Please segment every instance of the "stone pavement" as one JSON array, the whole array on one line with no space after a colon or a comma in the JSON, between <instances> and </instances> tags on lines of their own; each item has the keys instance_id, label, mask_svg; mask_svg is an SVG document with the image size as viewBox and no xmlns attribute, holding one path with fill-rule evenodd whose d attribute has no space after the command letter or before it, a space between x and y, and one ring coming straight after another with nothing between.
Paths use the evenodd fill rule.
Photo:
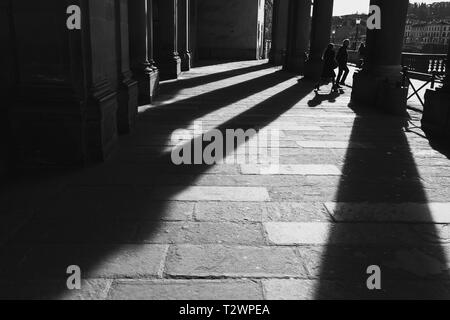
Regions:
<instances>
[{"instance_id":1,"label":"stone pavement","mask_svg":"<svg viewBox=\"0 0 450 320\"><path fill-rule=\"evenodd\" d=\"M80 170L32 173L24 171L21 178L4 186L0 200L1 227L0 274L0 298L106 299L242 299L429 298L450 299L449 257L450 251L450 171L449 152L435 142L427 140L419 127L420 114L412 113L410 120L376 113L356 105L349 105L351 89L347 88L341 94L330 94L327 86L317 95L312 91L313 84L268 65L263 61L204 65L184 74L180 81L163 83L160 95L153 105L141 107L135 134L120 138L119 150L105 163ZM260 162L176 166L171 163L172 133L179 128L191 131L200 120L203 132L217 129L280 128L279 171L270 171ZM80 265L83 279L81 291L66 290L66 268L71 265ZM367 290L367 269L371 264L381 267L382 291ZM246 150L241 146L225 156L229 158Z\"/></svg>"}]
</instances>

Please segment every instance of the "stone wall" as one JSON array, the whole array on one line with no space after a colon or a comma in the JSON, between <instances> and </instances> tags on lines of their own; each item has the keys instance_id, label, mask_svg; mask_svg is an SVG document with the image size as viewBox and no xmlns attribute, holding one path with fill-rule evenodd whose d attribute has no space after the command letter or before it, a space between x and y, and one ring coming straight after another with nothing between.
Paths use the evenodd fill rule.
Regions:
<instances>
[{"instance_id":1,"label":"stone wall","mask_svg":"<svg viewBox=\"0 0 450 320\"><path fill-rule=\"evenodd\" d=\"M11 18L14 29L9 31L14 47L17 68L14 72L17 78L10 93L11 99L7 107L10 118L12 149L16 163L21 166L71 166L104 159L112 149L117 137L117 91L119 86L116 21L115 11L116 0L103 0L93 1L75 0L70 4L79 5L82 10L82 30L70 30L66 27L67 13L67 2L56 0L40 2L29 0L13 0Z\"/></svg>"},{"instance_id":2,"label":"stone wall","mask_svg":"<svg viewBox=\"0 0 450 320\"><path fill-rule=\"evenodd\" d=\"M66 27L66 3L54 0L41 2L26 0L13 1L12 14L14 29L13 33L17 63L17 80L11 93L11 102L8 106L11 120L12 136L15 157L19 163L25 165L49 163L56 163L66 157L75 162L81 162L81 131L80 124L75 120L81 118L80 101L76 98L77 94L72 85L68 35L68 31Z\"/></svg>"},{"instance_id":3,"label":"stone wall","mask_svg":"<svg viewBox=\"0 0 450 320\"><path fill-rule=\"evenodd\" d=\"M264 2L260 0L198 0L198 40L197 42L199 59L259 59L259 49L262 44L257 41L262 39L258 35L260 29L261 19L263 24L264 17L261 13L260 6L264 6Z\"/></svg>"}]
</instances>

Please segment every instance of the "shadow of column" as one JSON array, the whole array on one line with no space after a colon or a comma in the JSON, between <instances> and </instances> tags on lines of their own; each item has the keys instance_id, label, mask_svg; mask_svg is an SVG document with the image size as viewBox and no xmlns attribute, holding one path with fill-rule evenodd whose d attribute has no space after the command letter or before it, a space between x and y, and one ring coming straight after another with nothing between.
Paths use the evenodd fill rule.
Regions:
<instances>
[{"instance_id":1,"label":"shadow of column","mask_svg":"<svg viewBox=\"0 0 450 320\"><path fill-rule=\"evenodd\" d=\"M117 277L142 277L142 266L160 260L169 244L155 245L153 253L135 251L158 231L172 209L168 202L159 199L167 200L190 186L213 166L174 166L170 159L170 152L164 152L162 145L159 150L161 156L157 163L147 166L122 166L114 162L73 173L62 173L54 179L62 186L60 192L42 198L37 190L46 184L41 181L52 180L45 172L37 174L37 182L25 183L25 187L17 186L15 200L10 209L16 206L26 194L36 193L37 199L27 199L34 205L34 216L19 229L0 250L0 297L7 299L56 299L67 294L65 270L70 265L79 265L85 278L99 280ZM141 115L141 119L149 116L148 125L173 121L181 126L202 116L295 77L287 72L273 72L233 85L170 104L152 108ZM312 86L295 84L219 124L215 127L223 132L227 129L263 128L292 107L312 90ZM177 177L173 188L164 188L157 178L169 172ZM169 127L158 132L150 131L144 135L150 142L158 136L169 139L172 131ZM174 115L173 107L200 103L202 107L193 111ZM116 271L115 275L99 275L96 270L106 263ZM129 184L108 184L117 174L128 179ZM70 186L85 186L80 192L72 192ZM136 187L143 180L147 181L148 188ZM119 270L114 266L126 266L125 270ZM194 144L199 137L186 143ZM216 103L206 104L202 101L211 101ZM139 225L139 233L134 229ZM127 141L132 142L133 136ZM89 187L91 181L95 184Z\"/></svg>"},{"instance_id":2,"label":"shadow of column","mask_svg":"<svg viewBox=\"0 0 450 320\"><path fill-rule=\"evenodd\" d=\"M356 118L353 125L340 181L333 203L328 203L327 208L334 220L325 246L300 249L312 277L317 277L316 299L446 299L450 297L448 289L449 279L445 240L446 226L433 221L434 216L421 177L404 130L405 126L405 119L377 114L366 110L356 111ZM369 290L366 283L371 274L367 274L367 268L373 265L380 266L382 290Z\"/></svg>"}]
</instances>

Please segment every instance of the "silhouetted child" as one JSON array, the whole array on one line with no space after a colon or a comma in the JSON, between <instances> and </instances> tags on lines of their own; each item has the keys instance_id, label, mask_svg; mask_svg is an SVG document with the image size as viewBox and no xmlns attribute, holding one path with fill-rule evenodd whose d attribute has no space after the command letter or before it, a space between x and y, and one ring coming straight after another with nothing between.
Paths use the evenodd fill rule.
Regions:
<instances>
[{"instance_id":1,"label":"silhouetted child","mask_svg":"<svg viewBox=\"0 0 450 320\"><path fill-rule=\"evenodd\" d=\"M334 70L337 68L336 55L334 49L334 44L329 44L323 55L323 68L321 78L315 87L315 91L319 91L322 84L329 84L331 81L333 86L331 91L337 91L337 88L335 80L336 74Z\"/></svg>"}]
</instances>

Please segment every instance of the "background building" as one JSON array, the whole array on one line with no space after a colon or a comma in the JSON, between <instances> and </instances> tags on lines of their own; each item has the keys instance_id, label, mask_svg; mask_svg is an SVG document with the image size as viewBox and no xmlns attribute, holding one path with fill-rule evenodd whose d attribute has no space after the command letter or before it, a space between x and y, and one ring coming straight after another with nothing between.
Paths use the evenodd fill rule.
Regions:
<instances>
[{"instance_id":1,"label":"background building","mask_svg":"<svg viewBox=\"0 0 450 320\"><path fill-rule=\"evenodd\" d=\"M408 52L427 53L436 53L445 54L448 43L450 39L450 2L438 2L431 5L414 3L409 4L407 23L405 31L404 44L404 51ZM366 41L366 26L367 14L352 14L349 15L333 17L332 32L332 42L339 44L345 39L351 39L351 49L358 48L360 43Z\"/></svg>"},{"instance_id":2,"label":"background building","mask_svg":"<svg viewBox=\"0 0 450 320\"><path fill-rule=\"evenodd\" d=\"M406 50L429 52L431 53L436 52L445 52L445 50L450 38L450 23L443 21L422 22L408 21L406 28L404 41L405 43Z\"/></svg>"}]
</instances>

